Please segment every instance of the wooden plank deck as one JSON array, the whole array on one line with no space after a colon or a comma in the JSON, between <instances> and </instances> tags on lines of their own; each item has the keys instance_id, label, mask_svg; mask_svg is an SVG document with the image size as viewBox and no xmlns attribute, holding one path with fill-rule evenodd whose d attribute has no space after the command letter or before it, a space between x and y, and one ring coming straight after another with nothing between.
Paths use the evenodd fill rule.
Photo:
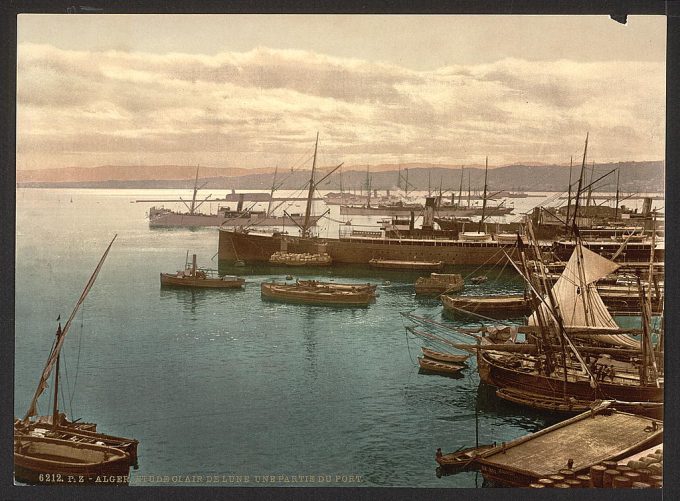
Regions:
<instances>
[{"instance_id":1,"label":"wooden plank deck","mask_svg":"<svg viewBox=\"0 0 680 501\"><path fill-rule=\"evenodd\" d=\"M569 459L574 459L573 469L578 470L612 457L650 437L651 432L644 430L651 425L651 420L638 416L620 413L614 413L610 416L599 414L511 447L485 458L484 463L523 470L537 477L553 474L566 467Z\"/></svg>"}]
</instances>

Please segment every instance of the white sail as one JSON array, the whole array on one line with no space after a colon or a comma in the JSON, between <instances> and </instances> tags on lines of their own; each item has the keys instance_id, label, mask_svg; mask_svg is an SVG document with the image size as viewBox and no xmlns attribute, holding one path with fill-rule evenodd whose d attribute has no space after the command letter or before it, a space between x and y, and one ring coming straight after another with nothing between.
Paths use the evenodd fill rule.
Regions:
<instances>
[{"instance_id":1,"label":"white sail","mask_svg":"<svg viewBox=\"0 0 680 501\"><path fill-rule=\"evenodd\" d=\"M610 328L618 331L618 326L604 304L597 290L595 283L613 272L621 266L589 250L578 243L573 252L562 274L552 288L552 294L556 301L565 327L573 327L582 328L585 333L590 328ZM598 341L608 344L626 346L639 349L640 343L627 335L614 334L598 336ZM529 319L529 325L538 325L535 312ZM544 317L548 317L545 311L546 306L541 304Z\"/></svg>"}]
</instances>

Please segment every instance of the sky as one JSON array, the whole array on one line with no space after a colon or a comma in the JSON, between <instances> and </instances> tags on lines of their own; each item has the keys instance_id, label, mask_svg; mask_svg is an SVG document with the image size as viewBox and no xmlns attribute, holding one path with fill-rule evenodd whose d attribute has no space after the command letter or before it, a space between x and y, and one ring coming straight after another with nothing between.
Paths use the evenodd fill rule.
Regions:
<instances>
[{"instance_id":1,"label":"sky","mask_svg":"<svg viewBox=\"0 0 680 501\"><path fill-rule=\"evenodd\" d=\"M320 165L349 165L417 163L480 165L488 155L490 167L515 163L569 163L570 156L580 160L585 136L589 133L589 158L597 162L659 160L664 159L666 19L662 16L629 16L626 26L603 16L196 15L61 15L23 14L18 17L17 90L17 169L110 165L199 165L215 167L292 167L309 160L318 130Z\"/></svg>"}]
</instances>

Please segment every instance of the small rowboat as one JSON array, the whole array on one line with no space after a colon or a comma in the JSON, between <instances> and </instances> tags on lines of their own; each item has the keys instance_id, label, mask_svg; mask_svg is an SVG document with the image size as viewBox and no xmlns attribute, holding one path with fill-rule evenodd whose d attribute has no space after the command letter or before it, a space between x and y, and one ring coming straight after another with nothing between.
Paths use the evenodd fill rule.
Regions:
<instances>
[{"instance_id":1,"label":"small rowboat","mask_svg":"<svg viewBox=\"0 0 680 501\"><path fill-rule=\"evenodd\" d=\"M374 268L392 269L411 270L441 270L443 267L443 261L409 261L393 260L371 259L368 264Z\"/></svg>"},{"instance_id":2,"label":"small rowboat","mask_svg":"<svg viewBox=\"0 0 680 501\"><path fill-rule=\"evenodd\" d=\"M460 372L464 367L463 365L458 365L450 363L442 362L422 357L418 357L418 362L421 369L428 372L432 372L442 374L456 374Z\"/></svg>"},{"instance_id":3,"label":"small rowboat","mask_svg":"<svg viewBox=\"0 0 680 501\"><path fill-rule=\"evenodd\" d=\"M475 459L482 457L484 453L494 448L494 445L489 444L476 447L471 447L459 450L455 452L446 454L440 454L442 450L438 449L435 459L445 473L453 473L460 470L472 468L476 466Z\"/></svg>"},{"instance_id":4,"label":"small rowboat","mask_svg":"<svg viewBox=\"0 0 680 501\"><path fill-rule=\"evenodd\" d=\"M447 353L438 352L424 347L421 347L422 352L426 358L441 362L452 363L464 363L472 355L458 355Z\"/></svg>"},{"instance_id":5,"label":"small rowboat","mask_svg":"<svg viewBox=\"0 0 680 501\"><path fill-rule=\"evenodd\" d=\"M334 284L335 287L320 285L311 286L298 283L290 284L271 282L265 282L261 284L261 298L272 300L300 304L339 306L367 306L375 300L375 289L368 288L364 285L355 287L350 284ZM341 289L337 285L348 286Z\"/></svg>"},{"instance_id":6,"label":"small rowboat","mask_svg":"<svg viewBox=\"0 0 680 501\"><path fill-rule=\"evenodd\" d=\"M521 294L517 295L477 296L454 296L442 295L441 299L444 309L459 314L471 313L499 319L517 318L531 313L530 301Z\"/></svg>"},{"instance_id":7,"label":"small rowboat","mask_svg":"<svg viewBox=\"0 0 680 501\"><path fill-rule=\"evenodd\" d=\"M73 441L33 436L16 436L14 442L14 464L15 480L31 484L51 483L56 482L63 478L65 482L69 475L84 483L97 483L107 478L107 483L127 484L130 464L130 458L129 454L117 448L91 443L74 443Z\"/></svg>"}]
</instances>

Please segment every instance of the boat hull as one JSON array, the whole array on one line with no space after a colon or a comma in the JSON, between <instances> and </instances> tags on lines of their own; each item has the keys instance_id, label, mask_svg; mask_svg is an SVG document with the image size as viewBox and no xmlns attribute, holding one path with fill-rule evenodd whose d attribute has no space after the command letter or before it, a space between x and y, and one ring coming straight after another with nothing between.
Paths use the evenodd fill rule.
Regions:
<instances>
[{"instance_id":1,"label":"boat hull","mask_svg":"<svg viewBox=\"0 0 680 501\"><path fill-rule=\"evenodd\" d=\"M562 377L538 374L534 371L526 372L506 367L496 362L489 353L483 350L478 350L477 360L479 376L483 382L501 389L509 389L545 397L556 400L563 399L564 381ZM615 400L625 402L663 402L664 396L664 391L663 387L616 384L599 381L597 389L593 389L587 380L568 380L566 384L566 395L578 401L591 402L599 399L606 400Z\"/></svg>"},{"instance_id":2,"label":"boat hull","mask_svg":"<svg viewBox=\"0 0 680 501\"><path fill-rule=\"evenodd\" d=\"M63 485L92 484L109 485L113 484L128 485L130 461L129 455L115 448L90 444L80 444L65 440L23 436L14 439L14 470L15 480L23 483L36 484Z\"/></svg>"},{"instance_id":3,"label":"boat hull","mask_svg":"<svg viewBox=\"0 0 680 501\"><path fill-rule=\"evenodd\" d=\"M514 318L528 315L531 311L529 301L525 299L523 295L515 296L498 296L495 300L493 296L482 297L468 296L459 296L455 297L444 295L441 299L444 309L457 315L464 315L468 312L496 319L503 319Z\"/></svg>"},{"instance_id":4,"label":"boat hull","mask_svg":"<svg viewBox=\"0 0 680 501\"><path fill-rule=\"evenodd\" d=\"M448 362L443 362L428 358L422 357L418 357L418 362L421 370L425 372L446 375L458 375L459 373L465 366Z\"/></svg>"},{"instance_id":5,"label":"boat hull","mask_svg":"<svg viewBox=\"0 0 680 501\"><path fill-rule=\"evenodd\" d=\"M371 259L369 262L370 267L375 268L402 270L427 271L436 270L441 270L443 267L443 261L430 262L418 261L397 261L389 260Z\"/></svg>"},{"instance_id":6,"label":"boat hull","mask_svg":"<svg viewBox=\"0 0 680 501\"><path fill-rule=\"evenodd\" d=\"M403 261L442 261L444 265L493 265L507 262L504 252L518 260L517 250L514 244L502 244L494 242L465 242L454 240L422 240L371 238L341 238L337 239L296 237L279 234L270 235L221 229L219 233L219 243L218 256L219 260L227 263L241 260L253 263L269 261L271 255L279 251L299 253L317 253L320 249L330 255L334 263L368 265L371 259L377 259Z\"/></svg>"},{"instance_id":7,"label":"boat hull","mask_svg":"<svg viewBox=\"0 0 680 501\"><path fill-rule=\"evenodd\" d=\"M268 283L261 283L261 295L263 299L286 303L327 306L366 307L376 299L373 290L364 286L358 286L356 291L352 291L333 289L329 292L320 292L304 287L300 287Z\"/></svg>"},{"instance_id":8,"label":"boat hull","mask_svg":"<svg viewBox=\"0 0 680 501\"><path fill-rule=\"evenodd\" d=\"M208 278L201 279L193 277L177 277L176 275L160 273L160 282L162 287L202 288L207 289L241 289L245 283L244 279L227 280Z\"/></svg>"}]
</instances>

